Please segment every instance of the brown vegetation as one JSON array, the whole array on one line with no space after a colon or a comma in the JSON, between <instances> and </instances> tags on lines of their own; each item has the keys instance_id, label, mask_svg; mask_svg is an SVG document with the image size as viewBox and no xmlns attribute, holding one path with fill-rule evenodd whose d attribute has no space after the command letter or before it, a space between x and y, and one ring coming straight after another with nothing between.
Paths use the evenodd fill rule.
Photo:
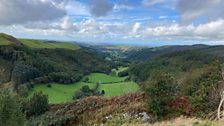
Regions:
<instances>
[{"instance_id":1,"label":"brown vegetation","mask_svg":"<svg viewBox=\"0 0 224 126\"><path fill-rule=\"evenodd\" d=\"M55 105L51 105L50 110L48 110L52 113L56 113L59 111L63 111L62 114L65 115L72 115L76 117L69 121L70 126L71 125L78 124L98 124L102 123L106 121L106 117L110 116L114 116L118 114L128 113L132 115L142 112L147 112L148 110L147 106L146 97L144 93L140 93L136 94L127 94L123 96L121 96L110 98L100 97L94 96L78 100L75 101L71 103Z\"/></svg>"}]
</instances>

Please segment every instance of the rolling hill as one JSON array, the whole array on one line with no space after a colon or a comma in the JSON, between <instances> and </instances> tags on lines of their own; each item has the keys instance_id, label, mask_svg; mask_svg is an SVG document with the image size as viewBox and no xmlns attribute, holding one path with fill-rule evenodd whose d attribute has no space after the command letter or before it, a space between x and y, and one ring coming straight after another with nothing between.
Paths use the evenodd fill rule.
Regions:
<instances>
[{"instance_id":1,"label":"rolling hill","mask_svg":"<svg viewBox=\"0 0 224 126\"><path fill-rule=\"evenodd\" d=\"M77 45L70 43L48 42L43 42L36 40L19 40L11 36L5 34L1 34L0 43L4 43L0 47L0 83L4 83L11 82L14 88L16 88L21 84L28 83L28 85L39 83L55 82L64 83L71 83L79 81L83 76L88 74L92 72L96 72L109 73L112 68L112 63L103 59L92 53L87 50L81 48Z\"/></svg>"},{"instance_id":2,"label":"rolling hill","mask_svg":"<svg viewBox=\"0 0 224 126\"><path fill-rule=\"evenodd\" d=\"M73 43L65 42L48 41L35 40L29 39L28 39L19 39L21 43L31 48L42 49L40 48L54 49L59 48L68 49L75 50L80 49L80 46L77 45Z\"/></svg>"},{"instance_id":3,"label":"rolling hill","mask_svg":"<svg viewBox=\"0 0 224 126\"><path fill-rule=\"evenodd\" d=\"M185 51L184 51L169 53L162 55L150 60L148 60L132 66L128 71L130 72L130 75L133 79L136 78L138 82L139 81L146 81L150 76L152 74L156 71L162 70L163 71L171 73L175 75L179 75L182 73L193 70L199 68L204 67L202 66L213 62L216 60L223 60L217 55L213 55L207 52L203 52L199 50L187 50Z\"/></svg>"},{"instance_id":4,"label":"rolling hill","mask_svg":"<svg viewBox=\"0 0 224 126\"><path fill-rule=\"evenodd\" d=\"M127 59L135 61L146 61L165 54L173 53L181 51L190 50L197 50L195 49L199 50L208 48L210 46L204 45L185 45L181 46L177 45L172 45L174 46L169 46L155 47L147 48L143 48L139 50L131 50L126 53L126 55Z\"/></svg>"},{"instance_id":5,"label":"rolling hill","mask_svg":"<svg viewBox=\"0 0 224 126\"><path fill-rule=\"evenodd\" d=\"M21 44L17 39L12 36L2 33L0 33L0 46L3 45L10 45Z\"/></svg>"}]
</instances>

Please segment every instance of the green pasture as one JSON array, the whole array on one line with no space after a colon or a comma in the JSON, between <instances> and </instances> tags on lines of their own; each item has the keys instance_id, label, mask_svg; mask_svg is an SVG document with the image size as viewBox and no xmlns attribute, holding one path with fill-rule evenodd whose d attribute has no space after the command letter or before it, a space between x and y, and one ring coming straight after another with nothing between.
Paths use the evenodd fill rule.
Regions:
<instances>
[{"instance_id":1,"label":"green pasture","mask_svg":"<svg viewBox=\"0 0 224 126\"><path fill-rule=\"evenodd\" d=\"M125 80L124 76L123 78L116 76L108 75L101 73L93 73L88 76L87 77L89 78L89 82L98 83L96 82L103 83L112 83L124 81Z\"/></svg>"},{"instance_id":2,"label":"green pasture","mask_svg":"<svg viewBox=\"0 0 224 126\"><path fill-rule=\"evenodd\" d=\"M104 90L105 92L105 96L110 96L108 97L115 96L119 96L127 93L131 93L139 91L139 86L134 82L122 82L120 83L104 84L102 84L100 85L99 90Z\"/></svg>"},{"instance_id":3,"label":"green pasture","mask_svg":"<svg viewBox=\"0 0 224 126\"><path fill-rule=\"evenodd\" d=\"M60 103L67 102L71 101L75 91L79 90L82 86L87 85L89 85L90 88L92 88L96 85L95 84L79 82L78 83L70 84L66 84L68 85L63 84L51 83L51 87L47 87L47 84L34 85L36 86L34 88L30 90L29 95L31 96L36 92L42 91L43 93L48 95L49 101L51 103Z\"/></svg>"},{"instance_id":4,"label":"green pasture","mask_svg":"<svg viewBox=\"0 0 224 126\"><path fill-rule=\"evenodd\" d=\"M110 96L108 97L114 96L118 96L127 93L135 92L139 90L139 88L137 84L131 81L127 82L124 82L124 78L119 77L115 76L108 75L101 73L93 73L88 76L90 83L79 82L71 84L66 84L68 85L63 84L51 83L51 87L47 87L47 84L43 84L35 85L34 88L29 91L29 95L31 96L36 92L42 91L43 93L48 95L50 104L51 103L62 103L71 101L75 91L79 90L82 86L87 85L89 85L90 88L93 88L96 84L97 82L104 83L108 83L106 84L100 84L99 91L105 90L105 96Z\"/></svg>"}]
</instances>

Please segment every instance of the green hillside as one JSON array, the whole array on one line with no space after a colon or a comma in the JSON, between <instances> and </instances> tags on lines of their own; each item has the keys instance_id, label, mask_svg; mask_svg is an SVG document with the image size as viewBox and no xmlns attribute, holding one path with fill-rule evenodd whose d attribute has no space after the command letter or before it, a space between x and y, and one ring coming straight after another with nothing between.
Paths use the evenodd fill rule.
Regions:
<instances>
[{"instance_id":1,"label":"green hillside","mask_svg":"<svg viewBox=\"0 0 224 126\"><path fill-rule=\"evenodd\" d=\"M188 72L197 68L200 68L207 64L211 63L217 59L218 57L214 55L209 54L195 50L190 50L186 51L183 51L166 54L158 57L152 60L149 60L142 63L137 64L133 66L129 69L129 73L131 77L137 81L145 81L156 71L163 71L171 73L176 76L178 76L182 73Z\"/></svg>"},{"instance_id":2,"label":"green hillside","mask_svg":"<svg viewBox=\"0 0 224 126\"><path fill-rule=\"evenodd\" d=\"M174 111L166 113L167 109L166 110L167 104L173 104L169 101L176 102L171 100L176 97L178 104L183 99L185 99L185 104L189 105L193 112L191 114L196 116L203 117L212 112L216 110L220 100L220 96L214 94L220 94L223 89L219 90L220 87L223 87L222 70L222 62L223 58L222 56L221 50L217 51L218 47L210 47L203 50L208 50L206 51L202 51L202 49L188 50L176 52L171 53L162 55L151 60L146 61L142 63L137 64L133 66L127 71L132 79L141 83L141 87L147 94L149 98L149 102L151 106L150 111L155 111L155 113L162 117L171 116L178 113ZM161 114L159 110L154 106L165 109ZM159 105L154 101L158 101ZM184 110L187 108L181 108ZM169 113L173 113L170 116ZM222 49L222 46L219 47ZM171 98L168 100L166 99Z\"/></svg>"},{"instance_id":3,"label":"green hillside","mask_svg":"<svg viewBox=\"0 0 224 126\"><path fill-rule=\"evenodd\" d=\"M65 42L49 41L45 41L29 39L17 39L12 36L2 33L0 33L0 46L3 45L22 44L21 43L31 48L42 49L42 48L53 49L60 48L74 50L80 49L80 46L77 45L73 43Z\"/></svg>"},{"instance_id":4,"label":"green hillside","mask_svg":"<svg viewBox=\"0 0 224 126\"><path fill-rule=\"evenodd\" d=\"M61 48L75 50L80 49L80 46L76 45L72 43L64 42L54 42L56 41L45 42L40 40L24 39L19 39L21 42L22 43L27 46L33 48L40 48L38 49L43 48L47 48L52 49Z\"/></svg>"},{"instance_id":5,"label":"green hillside","mask_svg":"<svg viewBox=\"0 0 224 126\"><path fill-rule=\"evenodd\" d=\"M82 79L82 77L93 72L109 73L113 66L111 62L107 61L88 51L70 43L66 43L50 42L46 43L33 40L22 40L22 43L25 43L30 46L25 46L25 44L20 44L20 41L13 37L5 35L0 37L3 41L3 39L9 40L9 43L17 43L10 45L4 46L0 46L0 83L12 82L14 88L18 88L21 84L25 84L29 86L38 83L48 83L53 82L70 84L71 83L77 82Z\"/></svg>"},{"instance_id":6,"label":"green hillside","mask_svg":"<svg viewBox=\"0 0 224 126\"><path fill-rule=\"evenodd\" d=\"M19 44L20 43L17 39L12 36L2 33L0 33L0 47L2 45L6 45Z\"/></svg>"}]
</instances>

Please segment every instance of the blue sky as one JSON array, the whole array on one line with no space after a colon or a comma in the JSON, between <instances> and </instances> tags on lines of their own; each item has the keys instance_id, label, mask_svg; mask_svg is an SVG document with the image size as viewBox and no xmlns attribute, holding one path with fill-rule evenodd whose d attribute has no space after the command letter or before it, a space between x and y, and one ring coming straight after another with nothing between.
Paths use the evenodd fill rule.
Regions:
<instances>
[{"instance_id":1,"label":"blue sky","mask_svg":"<svg viewBox=\"0 0 224 126\"><path fill-rule=\"evenodd\" d=\"M0 0L0 32L8 33L17 37L24 38L47 39L98 43L111 43L143 45L145 44L150 45L185 44L196 44L200 43L205 44L224 44L224 10L222 6L224 2L223 0Z\"/></svg>"}]
</instances>

